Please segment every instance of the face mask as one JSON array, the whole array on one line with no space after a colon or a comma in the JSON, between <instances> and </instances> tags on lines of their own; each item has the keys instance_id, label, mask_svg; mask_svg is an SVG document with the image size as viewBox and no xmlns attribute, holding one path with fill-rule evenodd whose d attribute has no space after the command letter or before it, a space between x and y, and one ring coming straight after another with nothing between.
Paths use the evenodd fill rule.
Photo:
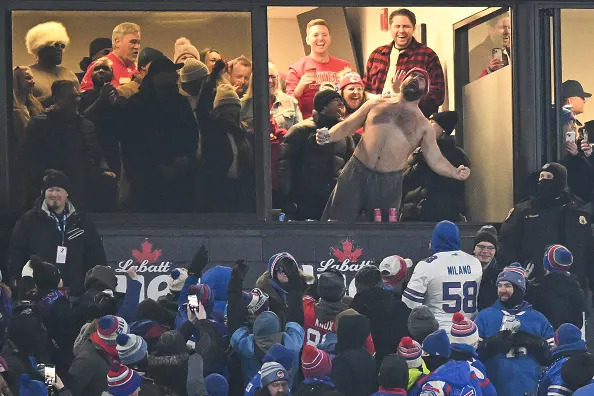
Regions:
<instances>
[{"instance_id":1,"label":"face mask","mask_svg":"<svg viewBox=\"0 0 594 396\"><path fill-rule=\"evenodd\" d=\"M557 187L553 179L543 179L538 182L537 189L537 196L542 199L549 200L556 198L560 193L556 187Z\"/></svg>"},{"instance_id":2,"label":"face mask","mask_svg":"<svg viewBox=\"0 0 594 396\"><path fill-rule=\"evenodd\" d=\"M514 284L513 286L514 292L512 296L507 300L505 301L501 301L500 299L501 302L506 308L511 309L519 305L523 302L525 293L524 291Z\"/></svg>"}]
</instances>

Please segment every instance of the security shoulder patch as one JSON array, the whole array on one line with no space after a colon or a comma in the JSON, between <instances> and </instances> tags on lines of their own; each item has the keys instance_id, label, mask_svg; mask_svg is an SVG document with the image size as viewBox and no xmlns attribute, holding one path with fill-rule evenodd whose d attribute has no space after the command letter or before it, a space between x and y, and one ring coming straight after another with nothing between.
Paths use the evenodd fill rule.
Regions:
<instances>
[{"instance_id":1,"label":"security shoulder patch","mask_svg":"<svg viewBox=\"0 0 594 396\"><path fill-rule=\"evenodd\" d=\"M585 225L587 224L587 220L585 216L581 215L580 217L579 215L579 222L581 225Z\"/></svg>"}]
</instances>

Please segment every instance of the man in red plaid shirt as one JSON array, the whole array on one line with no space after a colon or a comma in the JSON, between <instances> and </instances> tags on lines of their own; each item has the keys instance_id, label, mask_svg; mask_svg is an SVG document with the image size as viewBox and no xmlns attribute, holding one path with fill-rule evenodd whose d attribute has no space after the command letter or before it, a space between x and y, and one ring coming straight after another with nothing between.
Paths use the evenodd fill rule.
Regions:
<instances>
[{"instance_id":1,"label":"man in red plaid shirt","mask_svg":"<svg viewBox=\"0 0 594 396\"><path fill-rule=\"evenodd\" d=\"M366 91L375 94L396 94L396 92L390 92L392 86L391 81L399 78L410 69L417 67L424 69L429 74L430 84L429 94L422 99L419 106L426 118L437 112L440 105L444 103L445 89L444 74L437 54L430 48L416 41L413 35L416 24L416 18L414 13L406 9L399 9L390 13L389 22L393 40L390 44L379 47L370 54L367 64L365 82Z\"/></svg>"}]
</instances>

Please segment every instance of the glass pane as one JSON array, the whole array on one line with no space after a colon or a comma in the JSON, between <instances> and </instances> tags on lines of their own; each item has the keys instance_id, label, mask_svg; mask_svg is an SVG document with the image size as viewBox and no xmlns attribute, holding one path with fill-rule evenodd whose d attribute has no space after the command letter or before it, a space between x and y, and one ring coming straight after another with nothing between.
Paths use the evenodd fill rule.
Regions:
<instances>
[{"instance_id":1,"label":"glass pane","mask_svg":"<svg viewBox=\"0 0 594 396\"><path fill-rule=\"evenodd\" d=\"M11 145L15 159L12 172L19 184L17 193L24 208L31 207L41 189L44 170L51 168L63 171L70 178L69 197L78 208L101 212L123 211L153 213L166 212L255 212L253 135L240 124L241 97L245 95L252 70L250 12L108 12L84 11L18 11L13 13L13 57L15 96L15 111ZM219 73L211 73L215 62L222 58L228 62Z\"/></svg>"},{"instance_id":2,"label":"glass pane","mask_svg":"<svg viewBox=\"0 0 594 396\"><path fill-rule=\"evenodd\" d=\"M511 60L511 39L512 35L511 26L511 21L509 12L497 16L477 26L470 29L468 33L469 53L469 80L470 82L509 65Z\"/></svg>"}]
</instances>

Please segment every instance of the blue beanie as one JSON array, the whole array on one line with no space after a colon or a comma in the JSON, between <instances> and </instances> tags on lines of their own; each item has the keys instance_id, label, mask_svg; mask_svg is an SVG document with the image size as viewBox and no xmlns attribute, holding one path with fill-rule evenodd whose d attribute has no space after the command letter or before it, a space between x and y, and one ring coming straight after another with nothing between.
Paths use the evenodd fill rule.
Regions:
<instances>
[{"instance_id":1,"label":"blue beanie","mask_svg":"<svg viewBox=\"0 0 594 396\"><path fill-rule=\"evenodd\" d=\"M208 396L228 396L229 387L228 382L225 377L219 374L214 373L207 376L204 381L205 382L205 386Z\"/></svg>"},{"instance_id":2,"label":"blue beanie","mask_svg":"<svg viewBox=\"0 0 594 396\"><path fill-rule=\"evenodd\" d=\"M506 281L512 284L517 286L524 291L526 291L526 286L525 271L523 267L518 263L513 263L508 266L504 268L502 272L498 275L497 280L497 284L501 281Z\"/></svg>"},{"instance_id":3,"label":"blue beanie","mask_svg":"<svg viewBox=\"0 0 594 396\"><path fill-rule=\"evenodd\" d=\"M274 312L270 311L266 311L259 314L254 322L253 329L253 334L256 336L266 336L280 333L281 331L280 319L278 317Z\"/></svg>"},{"instance_id":4,"label":"blue beanie","mask_svg":"<svg viewBox=\"0 0 594 396\"><path fill-rule=\"evenodd\" d=\"M440 329L427 336L423 342L422 346L423 350L427 355L432 356L439 356L449 358L451 351L451 345L447 334L445 330Z\"/></svg>"},{"instance_id":5,"label":"blue beanie","mask_svg":"<svg viewBox=\"0 0 594 396\"><path fill-rule=\"evenodd\" d=\"M581 330L574 325L570 323L564 323L559 327L555 333L554 339L557 346L560 346L570 344L574 344L582 339L582 335Z\"/></svg>"},{"instance_id":6,"label":"blue beanie","mask_svg":"<svg viewBox=\"0 0 594 396\"><path fill-rule=\"evenodd\" d=\"M295 357L295 353L291 350L280 344L274 344L269 350L267 354L263 357L263 363L268 362L277 362L283 366L287 371L291 371L294 361Z\"/></svg>"},{"instance_id":7,"label":"blue beanie","mask_svg":"<svg viewBox=\"0 0 594 396\"><path fill-rule=\"evenodd\" d=\"M573 262L573 256L571 252L565 247L562 245L556 244L548 247L545 253L543 261L544 268L550 272L561 271L568 272Z\"/></svg>"},{"instance_id":8,"label":"blue beanie","mask_svg":"<svg viewBox=\"0 0 594 396\"><path fill-rule=\"evenodd\" d=\"M433 254L443 252L460 250L460 236L458 227L453 223L449 221L441 221L436 226L432 235L431 242L431 247Z\"/></svg>"},{"instance_id":9,"label":"blue beanie","mask_svg":"<svg viewBox=\"0 0 594 396\"><path fill-rule=\"evenodd\" d=\"M284 367L277 362L267 362L262 365L261 370L261 378L260 382L261 388L266 388L268 385L278 381L288 381L289 377L288 373L284 368Z\"/></svg>"},{"instance_id":10,"label":"blue beanie","mask_svg":"<svg viewBox=\"0 0 594 396\"><path fill-rule=\"evenodd\" d=\"M142 337L132 334L118 334L116 339L117 343L116 347L121 363L125 365L130 365L142 361L147 355L147 343Z\"/></svg>"}]
</instances>

